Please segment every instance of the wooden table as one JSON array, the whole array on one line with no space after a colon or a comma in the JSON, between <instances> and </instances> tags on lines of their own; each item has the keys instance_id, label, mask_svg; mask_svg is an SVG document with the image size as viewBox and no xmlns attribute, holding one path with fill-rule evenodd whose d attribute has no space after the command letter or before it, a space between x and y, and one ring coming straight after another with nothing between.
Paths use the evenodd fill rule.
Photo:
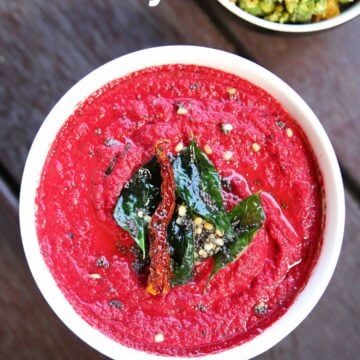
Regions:
<instances>
[{"instance_id":1,"label":"wooden table","mask_svg":"<svg viewBox=\"0 0 360 360\"><path fill-rule=\"evenodd\" d=\"M311 35L288 35L262 31L251 27L230 14L214 0L162 0L159 6L149 9L147 0L0 0L0 189L0 359L100 359L104 357L83 343L62 324L48 307L36 287L25 261L18 229L18 194L22 171L29 147L46 114L64 92L79 79L102 63L134 50L166 44L194 44L223 49L249 58L268 68L287 82L310 104L330 136L342 168L346 193L347 218L343 250L334 276L325 294L313 312L292 334L258 359L359 359L360 341L360 245L359 209L360 159L360 76L360 20L356 19L336 29Z\"/></svg>"}]
</instances>

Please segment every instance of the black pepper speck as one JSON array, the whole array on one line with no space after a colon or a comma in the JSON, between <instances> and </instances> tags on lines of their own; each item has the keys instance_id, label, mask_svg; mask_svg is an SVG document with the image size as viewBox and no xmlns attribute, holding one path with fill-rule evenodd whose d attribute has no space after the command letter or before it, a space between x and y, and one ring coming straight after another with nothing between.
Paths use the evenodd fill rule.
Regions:
<instances>
[{"instance_id":1,"label":"black pepper speck","mask_svg":"<svg viewBox=\"0 0 360 360\"><path fill-rule=\"evenodd\" d=\"M118 300L114 299L113 299L109 301L109 304L110 306L121 310L121 308L122 310L124 306L122 302Z\"/></svg>"}]
</instances>

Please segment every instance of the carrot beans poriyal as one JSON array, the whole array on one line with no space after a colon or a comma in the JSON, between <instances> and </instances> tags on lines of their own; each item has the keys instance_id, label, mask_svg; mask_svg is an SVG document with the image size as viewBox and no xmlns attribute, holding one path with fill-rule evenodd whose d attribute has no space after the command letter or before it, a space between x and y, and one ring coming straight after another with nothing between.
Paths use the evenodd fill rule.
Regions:
<instances>
[{"instance_id":1,"label":"carrot beans poriyal","mask_svg":"<svg viewBox=\"0 0 360 360\"><path fill-rule=\"evenodd\" d=\"M58 133L47 156L37 191L37 232L42 255L58 286L74 309L87 323L122 345L156 354L188 357L216 353L248 341L265 330L287 311L306 284L319 256L323 240L324 208L322 176L314 153L301 127L272 95L252 83L233 74L197 65L172 64L146 68L110 82L84 100L75 110Z\"/></svg>"},{"instance_id":2,"label":"carrot beans poriyal","mask_svg":"<svg viewBox=\"0 0 360 360\"><path fill-rule=\"evenodd\" d=\"M298 24L314 22L327 19L336 16L345 8L358 0L229 0L232 2L237 4L241 8L252 15L260 17L272 22L285 23L291 23Z\"/></svg>"}]
</instances>

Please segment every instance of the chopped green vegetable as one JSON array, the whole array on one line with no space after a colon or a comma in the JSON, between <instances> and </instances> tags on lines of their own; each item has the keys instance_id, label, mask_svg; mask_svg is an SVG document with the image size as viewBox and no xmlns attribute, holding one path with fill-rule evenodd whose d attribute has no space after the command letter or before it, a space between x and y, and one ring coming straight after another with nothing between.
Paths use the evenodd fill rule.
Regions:
<instances>
[{"instance_id":1,"label":"chopped green vegetable","mask_svg":"<svg viewBox=\"0 0 360 360\"><path fill-rule=\"evenodd\" d=\"M262 17L271 22L288 23L303 24L326 19L335 16L340 13L344 4L349 4L355 1L353 0L238 0L237 3L243 10L257 17Z\"/></svg>"},{"instance_id":2,"label":"chopped green vegetable","mask_svg":"<svg viewBox=\"0 0 360 360\"><path fill-rule=\"evenodd\" d=\"M132 177L125 185L121 193L115 208L113 215L118 225L128 232L143 252L143 259L146 255L146 246L147 230L148 226L147 217L152 215L160 201L160 187L161 183L160 170L160 166L155 157L146 164L136 171Z\"/></svg>"},{"instance_id":3,"label":"chopped green vegetable","mask_svg":"<svg viewBox=\"0 0 360 360\"><path fill-rule=\"evenodd\" d=\"M306 23L310 22L313 14L315 10L315 0L299 0L298 4L294 8L292 13L290 16L290 21L296 23Z\"/></svg>"},{"instance_id":4,"label":"chopped green vegetable","mask_svg":"<svg viewBox=\"0 0 360 360\"><path fill-rule=\"evenodd\" d=\"M284 23L288 22L290 14L288 12L284 11L284 6L280 4L277 4L273 13L272 13L267 16L265 16L265 19L274 22Z\"/></svg>"},{"instance_id":5,"label":"chopped green vegetable","mask_svg":"<svg viewBox=\"0 0 360 360\"><path fill-rule=\"evenodd\" d=\"M215 255L215 261L212 273L210 279L223 267L237 259L241 253L250 243L258 229L263 225L265 218L260 199L258 194L254 194L242 201L233 208L228 215L235 232L235 238L233 242L229 242L222 248L224 249Z\"/></svg>"},{"instance_id":6,"label":"chopped green vegetable","mask_svg":"<svg viewBox=\"0 0 360 360\"><path fill-rule=\"evenodd\" d=\"M261 4L261 0L240 0L239 3L241 8L251 14L255 16L263 16L265 15L262 9Z\"/></svg>"},{"instance_id":7,"label":"chopped green vegetable","mask_svg":"<svg viewBox=\"0 0 360 360\"><path fill-rule=\"evenodd\" d=\"M289 14L295 13L294 12L299 2L299 0L284 0L285 6L286 9Z\"/></svg>"}]
</instances>

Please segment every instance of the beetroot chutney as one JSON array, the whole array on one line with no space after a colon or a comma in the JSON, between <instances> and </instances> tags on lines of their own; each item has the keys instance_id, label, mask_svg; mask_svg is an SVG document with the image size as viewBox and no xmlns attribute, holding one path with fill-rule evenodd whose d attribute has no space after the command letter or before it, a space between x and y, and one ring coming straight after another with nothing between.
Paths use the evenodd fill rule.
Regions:
<instances>
[{"instance_id":1,"label":"beetroot chutney","mask_svg":"<svg viewBox=\"0 0 360 360\"><path fill-rule=\"evenodd\" d=\"M318 257L321 246L324 218L321 175L314 155L304 134L295 121L271 95L254 85L234 75L210 68L190 65L169 65L144 69L107 84L83 102L60 130L48 154L37 193L37 232L43 256L59 287L77 312L90 324L123 345L159 354L191 356L216 352L245 342L263 331L284 313L304 286ZM224 204L229 208L252 193L259 192L267 220L241 257L220 271L205 289L213 259L208 259L196 266L194 280L185 285L173 287L167 296L153 296L146 292L144 280L138 273L134 253L135 244L130 235L118 226L113 218L113 211L122 188L136 170L153 156L155 142L160 139L169 139L174 152L189 143L191 133L207 154L223 178L231 187L231 193L223 191Z\"/></svg>"}]
</instances>

